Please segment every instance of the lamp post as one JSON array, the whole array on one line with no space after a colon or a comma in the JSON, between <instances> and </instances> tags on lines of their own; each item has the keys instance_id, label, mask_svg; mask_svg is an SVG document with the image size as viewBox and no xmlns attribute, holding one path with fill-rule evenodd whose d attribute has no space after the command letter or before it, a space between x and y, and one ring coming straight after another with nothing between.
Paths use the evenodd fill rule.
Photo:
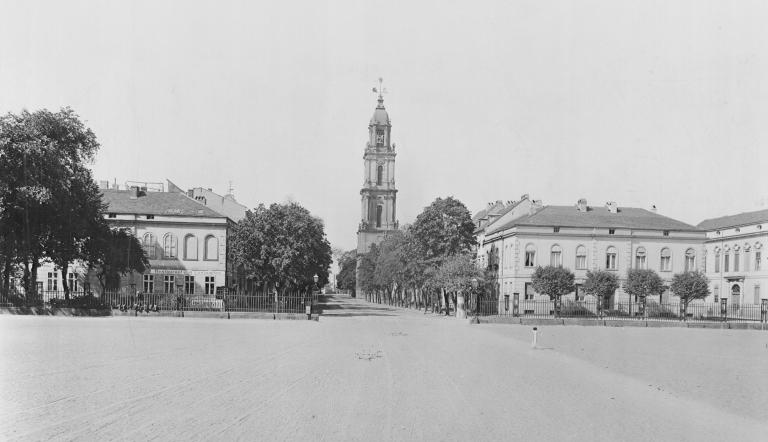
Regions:
<instances>
[{"instance_id":1,"label":"lamp post","mask_svg":"<svg viewBox=\"0 0 768 442\"><path fill-rule=\"evenodd\" d=\"M311 319L312 305L314 298L315 292L318 288L317 284L319 280L319 276L315 273L313 276L313 283L314 281L313 288L312 292L309 298L305 304L305 309L308 321Z\"/></svg>"},{"instance_id":2,"label":"lamp post","mask_svg":"<svg viewBox=\"0 0 768 442\"><path fill-rule=\"evenodd\" d=\"M478 279L473 277L471 280L472 294L474 296L475 300L475 323L479 323L479 318L478 320L480 304L479 303L479 297L476 292L476 291L478 287Z\"/></svg>"}]
</instances>

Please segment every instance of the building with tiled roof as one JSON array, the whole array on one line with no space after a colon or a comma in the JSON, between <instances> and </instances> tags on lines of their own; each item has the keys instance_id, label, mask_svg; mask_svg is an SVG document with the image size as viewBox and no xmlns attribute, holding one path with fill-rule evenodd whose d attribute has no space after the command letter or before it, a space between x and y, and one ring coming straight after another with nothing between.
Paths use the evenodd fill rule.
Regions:
<instances>
[{"instance_id":1,"label":"building with tiled roof","mask_svg":"<svg viewBox=\"0 0 768 442\"><path fill-rule=\"evenodd\" d=\"M642 208L621 207L612 201L598 207L588 205L586 200L582 199L572 206L544 205L539 201L533 200L512 213L487 226L479 235L478 260L495 274L500 310L514 304L508 302L517 297L524 311L526 301L549 299L546 295L535 293L531 283L531 277L536 266L556 265L570 268L576 276L577 291L568 296L572 299L584 299L579 287L585 282L587 270L606 270L615 273L622 283L629 268L647 268L655 270L665 281L670 282L673 274L684 270L704 269L704 232L696 227ZM620 288L611 299L606 300L606 308L628 308L630 299ZM668 294L657 300L667 302Z\"/></svg>"},{"instance_id":2,"label":"building with tiled roof","mask_svg":"<svg viewBox=\"0 0 768 442\"><path fill-rule=\"evenodd\" d=\"M768 298L768 264L764 249L768 242L768 210L760 210L704 220L697 226L706 231L706 247L707 259L706 271L710 284L710 289L716 302L723 300L733 309L738 310L742 304L760 304L764 298Z\"/></svg>"}]
</instances>

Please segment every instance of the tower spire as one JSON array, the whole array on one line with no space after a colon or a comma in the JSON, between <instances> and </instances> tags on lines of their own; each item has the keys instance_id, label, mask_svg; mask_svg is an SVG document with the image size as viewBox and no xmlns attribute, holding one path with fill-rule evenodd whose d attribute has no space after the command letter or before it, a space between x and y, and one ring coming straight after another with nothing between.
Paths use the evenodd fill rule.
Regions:
<instances>
[{"instance_id":1,"label":"tower spire","mask_svg":"<svg viewBox=\"0 0 768 442\"><path fill-rule=\"evenodd\" d=\"M374 93L378 93L378 101L380 105L383 105L383 94L387 94L387 90L383 87L383 78L379 76L378 82L379 80L379 87L373 87L372 90Z\"/></svg>"}]
</instances>

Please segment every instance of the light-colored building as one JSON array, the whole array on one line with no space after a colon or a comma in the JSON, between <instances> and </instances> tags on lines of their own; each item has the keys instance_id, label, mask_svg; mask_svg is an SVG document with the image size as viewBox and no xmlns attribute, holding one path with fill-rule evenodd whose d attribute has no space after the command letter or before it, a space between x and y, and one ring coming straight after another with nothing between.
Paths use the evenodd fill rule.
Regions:
<instances>
[{"instance_id":1,"label":"light-colored building","mask_svg":"<svg viewBox=\"0 0 768 442\"><path fill-rule=\"evenodd\" d=\"M706 271L710 284L711 295L708 300L717 302L721 299L728 299L729 305L752 304L759 304L763 298L768 298L768 266L766 262L765 246L768 245L768 210L757 211L710 219L701 222L698 227L706 231Z\"/></svg>"},{"instance_id":2,"label":"light-colored building","mask_svg":"<svg viewBox=\"0 0 768 442\"><path fill-rule=\"evenodd\" d=\"M101 182L103 199L107 207L106 219L111 228L128 229L141 243L149 259L150 267L142 274L128 274L121 279L121 289L157 293L179 293L199 295L215 295L217 288L228 286L230 278L227 271L227 235L232 223L228 218L180 192L150 191L147 186L133 186L123 190ZM73 263L68 275L71 291L81 291L88 283L93 291L100 292L100 284L94 274L89 274L82 264ZM41 265L38 278L38 286L45 290L58 291L63 290L61 283L62 276L51 263Z\"/></svg>"},{"instance_id":3,"label":"light-colored building","mask_svg":"<svg viewBox=\"0 0 768 442\"><path fill-rule=\"evenodd\" d=\"M629 268L652 268L669 284L674 273L704 268L704 232L695 227L641 208L620 207L611 201L602 207L589 206L583 198L574 206L543 206L540 201L530 201L525 197L510 212L484 227L478 249L478 259L496 273L496 291L501 302L506 294L512 300L516 293L521 301L547 299L546 295L536 293L531 284L531 276L537 266L556 265L568 268L574 272L577 289L569 298L584 299L579 287L584 283L588 269L613 271L622 283ZM629 297L619 288L612 299L606 301L609 309L615 301L627 302Z\"/></svg>"},{"instance_id":4,"label":"light-colored building","mask_svg":"<svg viewBox=\"0 0 768 442\"><path fill-rule=\"evenodd\" d=\"M357 236L357 251L359 259L370 250L371 245L380 243L387 233L397 229L396 206L397 190L395 184L395 144L391 142L391 122L383 103L383 96L379 92L378 103L368 125L369 136L363 157L364 163L364 183L360 191L361 199L361 216Z\"/></svg>"}]
</instances>

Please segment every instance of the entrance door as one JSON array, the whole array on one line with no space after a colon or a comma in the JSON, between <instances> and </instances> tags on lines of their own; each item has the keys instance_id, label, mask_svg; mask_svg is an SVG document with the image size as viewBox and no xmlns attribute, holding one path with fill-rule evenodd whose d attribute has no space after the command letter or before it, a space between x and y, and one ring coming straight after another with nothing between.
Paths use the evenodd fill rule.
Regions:
<instances>
[{"instance_id":1,"label":"entrance door","mask_svg":"<svg viewBox=\"0 0 768 442\"><path fill-rule=\"evenodd\" d=\"M731 298L732 304L734 308L738 309L740 304L740 298L741 292L740 287L737 283L732 286L731 294Z\"/></svg>"}]
</instances>

